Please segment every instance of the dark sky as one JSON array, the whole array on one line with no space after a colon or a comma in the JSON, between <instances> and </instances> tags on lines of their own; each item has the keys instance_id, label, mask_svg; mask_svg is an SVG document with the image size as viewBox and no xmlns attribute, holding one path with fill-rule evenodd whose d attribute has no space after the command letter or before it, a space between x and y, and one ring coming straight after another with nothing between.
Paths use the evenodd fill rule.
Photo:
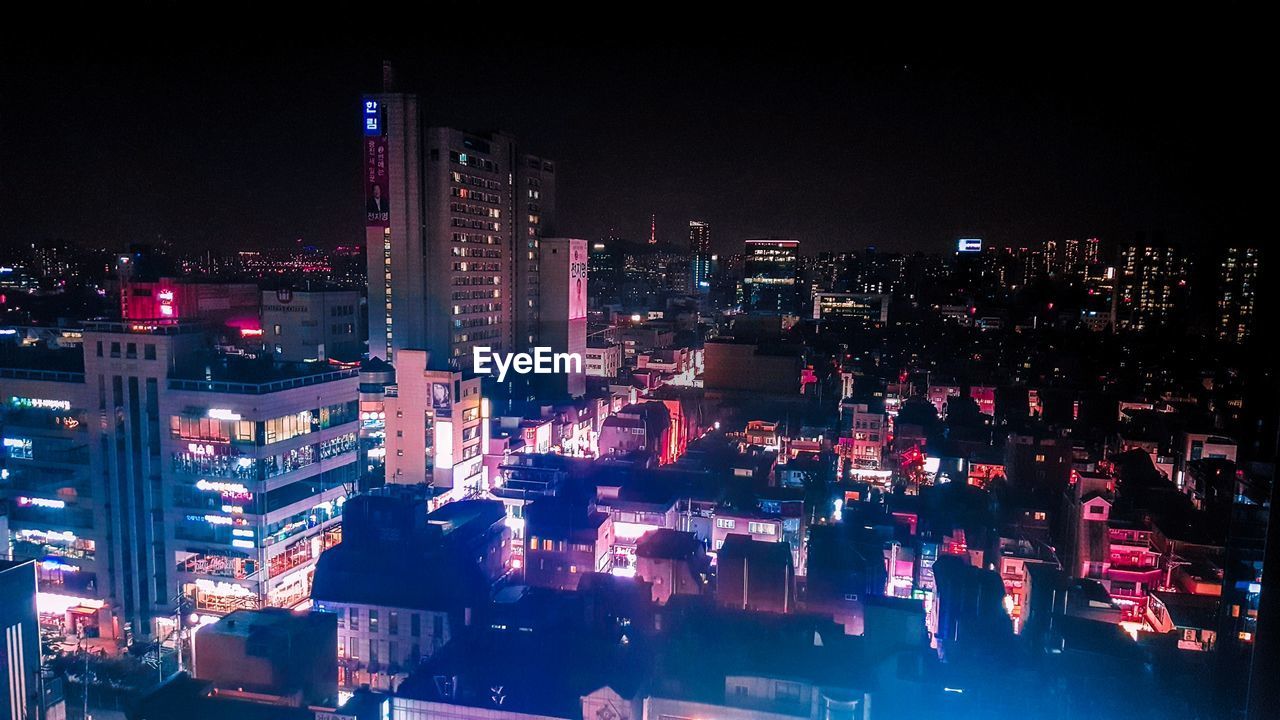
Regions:
<instances>
[{"instance_id":1,"label":"dark sky","mask_svg":"<svg viewBox=\"0 0 1280 720\"><path fill-rule=\"evenodd\" d=\"M1001 245L1096 235L1115 240L1153 229L1181 242L1215 243L1239 233L1261 185L1244 186L1239 167L1255 146L1258 121L1245 109L1247 84L1233 58L1217 55L1211 60L1165 55L1065 52L1043 62L1021 57L961 65L888 57L876 62L815 53L719 54L673 50L467 50L416 51L171 52L114 59L111 52L0 56L0 243L59 236L114 247L161 236L190 247L257 247L302 240L325 247L362 239L358 104L362 92L378 89L383 54L396 58L403 86L422 93L432 123L511 131L558 164L558 231L564 235L646 237L650 212L657 214L660 238L679 239L691 217L709 220L717 250L739 249L742 238L764 235L795 237L808 249L944 250L959 236L978 236Z\"/></svg>"}]
</instances>

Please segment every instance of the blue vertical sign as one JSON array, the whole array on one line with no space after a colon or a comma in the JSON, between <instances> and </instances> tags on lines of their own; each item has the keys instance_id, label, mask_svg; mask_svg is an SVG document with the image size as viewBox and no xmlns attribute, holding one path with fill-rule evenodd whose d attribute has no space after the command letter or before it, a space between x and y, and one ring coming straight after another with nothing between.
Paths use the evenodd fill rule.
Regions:
<instances>
[{"instance_id":1,"label":"blue vertical sign","mask_svg":"<svg viewBox=\"0 0 1280 720\"><path fill-rule=\"evenodd\" d=\"M382 123L380 103L377 100L367 99L364 102L363 118L364 124L364 134L367 136L378 136L382 135Z\"/></svg>"}]
</instances>

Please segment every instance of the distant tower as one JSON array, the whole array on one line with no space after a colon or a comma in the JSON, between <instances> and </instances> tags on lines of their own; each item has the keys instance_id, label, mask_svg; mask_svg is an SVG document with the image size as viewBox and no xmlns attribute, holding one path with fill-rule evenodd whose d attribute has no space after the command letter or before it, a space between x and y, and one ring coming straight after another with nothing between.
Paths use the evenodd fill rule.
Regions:
<instances>
[{"instance_id":1,"label":"distant tower","mask_svg":"<svg viewBox=\"0 0 1280 720\"><path fill-rule=\"evenodd\" d=\"M656 232L656 215L651 215L651 233L649 241L649 245L657 245Z\"/></svg>"}]
</instances>

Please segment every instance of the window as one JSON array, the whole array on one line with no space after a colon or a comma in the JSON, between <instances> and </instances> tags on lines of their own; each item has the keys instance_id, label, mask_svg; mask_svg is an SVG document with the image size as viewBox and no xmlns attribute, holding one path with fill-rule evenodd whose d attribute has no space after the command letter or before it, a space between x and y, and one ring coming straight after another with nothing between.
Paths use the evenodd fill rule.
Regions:
<instances>
[{"instance_id":1,"label":"window","mask_svg":"<svg viewBox=\"0 0 1280 720\"><path fill-rule=\"evenodd\" d=\"M149 360L156 360L157 356L156 351L156 346L153 344L144 344L144 359Z\"/></svg>"},{"instance_id":2,"label":"window","mask_svg":"<svg viewBox=\"0 0 1280 720\"><path fill-rule=\"evenodd\" d=\"M415 613L410 616L410 633L412 637L419 637L421 633L421 616L417 613Z\"/></svg>"},{"instance_id":3,"label":"window","mask_svg":"<svg viewBox=\"0 0 1280 720\"><path fill-rule=\"evenodd\" d=\"M749 522L749 532L753 534L776 535L776 528L772 523L758 522Z\"/></svg>"},{"instance_id":4,"label":"window","mask_svg":"<svg viewBox=\"0 0 1280 720\"><path fill-rule=\"evenodd\" d=\"M716 527L723 529L734 529L735 525L735 520L732 518L717 518L716 523Z\"/></svg>"},{"instance_id":5,"label":"window","mask_svg":"<svg viewBox=\"0 0 1280 720\"><path fill-rule=\"evenodd\" d=\"M399 629L398 612L390 610L388 618L388 634L393 636L398 635ZM390 653L394 656L394 652Z\"/></svg>"},{"instance_id":6,"label":"window","mask_svg":"<svg viewBox=\"0 0 1280 720\"><path fill-rule=\"evenodd\" d=\"M800 702L801 696L801 687L799 683L779 681L775 683L775 697L777 701L782 702L796 703Z\"/></svg>"},{"instance_id":7,"label":"window","mask_svg":"<svg viewBox=\"0 0 1280 720\"><path fill-rule=\"evenodd\" d=\"M379 611L371 608L368 612L368 627L370 632L378 632L379 628Z\"/></svg>"},{"instance_id":8,"label":"window","mask_svg":"<svg viewBox=\"0 0 1280 720\"><path fill-rule=\"evenodd\" d=\"M360 630L359 609L354 607L349 609L349 625L351 630L356 631Z\"/></svg>"}]
</instances>

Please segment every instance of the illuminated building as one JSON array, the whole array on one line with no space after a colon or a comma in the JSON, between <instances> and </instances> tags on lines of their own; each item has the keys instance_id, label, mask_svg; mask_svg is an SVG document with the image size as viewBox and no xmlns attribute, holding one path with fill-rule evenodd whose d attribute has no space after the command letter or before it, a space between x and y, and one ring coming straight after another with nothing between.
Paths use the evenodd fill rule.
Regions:
<instances>
[{"instance_id":1,"label":"illuminated building","mask_svg":"<svg viewBox=\"0 0 1280 720\"><path fill-rule=\"evenodd\" d=\"M1108 265L1091 264L1085 268L1083 281L1085 296L1081 305L1081 322L1086 328L1096 331L1114 330L1116 322L1116 269Z\"/></svg>"},{"instance_id":2,"label":"illuminated building","mask_svg":"<svg viewBox=\"0 0 1280 720\"><path fill-rule=\"evenodd\" d=\"M0 627L4 630L6 642L4 654L0 656L0 665L5 671L3 678L4 691L0 706L0 717L22 720L26 718L46 717L41 706L41 685L39 677L42 659L40 629L37 612L36 562L31 560L13 562L0 557Z\"/></svg>"},{"instance_id":3,"label":"illuminated building","mask_svg":"<svg viewBox=\"0 0 1280 720\"><path fill-rule=\"evenodd\" d=\"M758 312L787 314L796 312L799 308L798 283L798 241L777 239L754 239L746 241L742 286L741 307L746 312Z\"/></svg>"},{"instance_id":4,"label":"illuminated building","mask_svg":"<svg viewBox=\"0 0 1280 720\"><path fill-rule=\"evenodd\" d=\"M184 278L161 277L153 281L130 279L121 288L121 317L128 322L143 322L203 321L226 329L230 342L235 343L241 340L241 334L251 345L260 339L252 332L260 327L260 297L257 285L250 283L199 282Z\"/></svg>"},{"instance_id":5,"label":"illuminated building","mask_svg":"<svg viewBox=\"0 0 1280 720\"><path fill-rule=\"evenodd\" d=\"M667 406L660 402L652 401L631 404L605 419L601 427L598 451L601 457L621 457L637 452L650 453L661 463L673 462L678 455L679 449L675 444L679 428L674 428Z\"/></svg>"},{"instance_id":6,"label":"illuminated building","mask_svg":"<svg viewBox=\"0 0 1280 720\"><path fill-rule=\"evenodd\" d=\"M644 533L635 544L635 577L650 584L653 602L664 605L672 595L700 595L707 591L707 579L709 571L709 563L702 545L693 532L683 532L668 528L659 528Z\"/></svg>"},{"instance_id":7,"label":"illuminated building","mask_svg":"<svg viewBox=\"0 0 1280 720\"><path fill-rule=\"evenodd\" d=\"M1167 325L1173 320L1181 299L1182 290L1186 282L1186 259L1173 247L1141 241L1122 248L1118 270L1117 291L1117 327L1121 329L1140 330Z\"/></svg>"},{"instance_id":8,"label":"illuminated building","mask_svg":"<svg viewBox=\"0 0 1280 720\"><path fill-rule=\"evenodd\" d=\"M667 489L647 487L642 484L624 482L617 485L602 484L597 486L597 509L610 515L613 522L613 542L610 573L631 578L637 571L637 548L639 539L647 533L661 529L674 529L677 525L678 516L676 499Z\"/></svg>"},{"instance_id":9,"label":"illuminated building","mask_svg":"<svg viewBox=\"0 0 1280 720\"><path fill-rule=\"evenodd\" d=\"M526 585L574 591L585 573L610 571L615 530L610 514L596 509L594 504L559 498L541 498L525 506L524 573Z\"/></svg>"},{"instance_id":10,"label":"illuminated building","mask_svg":"<svg viewBox=\"0 0 1280 720\"><path fill-rule=\"evenodd\" d=\"M296 289L286 286L275 290L264 290L261 294L261 323L259 328L242 330L245 338L259 338L265 349L279 360L291 362L324 361L333 358L348 361L358 360L363 352L360 328L362 312L360 293L355 290Z\"/></svg>"},{"instance_id":11,"label":"illuminated building","mask_svg":"<svg viewBox=\"0 0 1280 720\"><path fill-rule=\"evenodd\" d=\"M855 403L846 401L840 405L844 422L841 441L848 439L846 454L853 467L861 469L874 470L881 469L884 450L889 440L889 430L888 417L884 410L883 402L871 403Z\"/></svg>"},{"instance_id":12,"label":"illuminated building","mask_svg":"<svg viewBox=\"0 0 1280 720\"><path fill-rule=\"evenodd\" d=\"M693 291L697 293L706 293L710 291L711 264L712 258L710 246L711 225L705 221L690 220L689 225L689 250L692 261L692 274L691 283Z\"/></svg>"},{"instance_id":13,"label":"illuminated building","mask_svg":"<svg viewBox=\"0 0 1280 720\"><path fill-rule=\"evenodd\" d=\"M346 508L344 542L324 554L317 565L314 607L337 616L339 684L345 688L368 684L378 689L390 689L396 680L444 647L466 622L466 608L479 606L487 596L489 586L509 570L511 534L501 502L490 500L469 500L450 503L428 515L424 496L382 491L353 498Z\"/></svg>"},{"instance_id":14,"label":"illuminated building","mask_svg":"<svg viewBox=\"0 0 1280 720\"><path fill-rule=\"evenodd\" d=\"M1257 248L1237 247L1226 248L1218 273L1217 316L1217 336L1221 341L1243 344L1252 335L1256 306L1256 297L1259 286L1259 279L1261 251Z\"/></svg>"},{"instance_id":15,"label":"illuminated building","mask_svg":"<svg viewBox=\"0 0 1280 720\"><path fill-rule=\"evenodd\" d=\"M418 350L405 350L397 355L395 384L386 386L383 411L386 415L385 459L387 484L429 484L445 494L438 498L439 502L466 498L483 490L483 457L489 438L488 405L481 397L481 381L479 377L466 377L460 371L428 369L428 353Z\"/></svg>"},{"instance_id":16,"label":"illuminated building","mask_svg":"<svg viewBox=\"0 0 1280 720\"><path fill-rule=\"evenodd\" d=\"M103 637L164 635L173 628L172 611L180 593L193 599L197 614L217 616L238 608L293 607L308 601L312 565L320 550L339 541L341 505L358 480L357 450L358 411L356 371L309 365L288 365L212 355L199 324L86 322L81 373L25 373L19 382L10 369L0 381L10 404L19 395L23 422L34 425L30 434L14 434L6 464L13 469L15 457L34 463L21 488L7 488L21 508L11 516L18 550L49 558L43 603L50 613L66 614L70 632L87 625ZM37 410L50 414L42 420L29 414ZM93 412L107 420L87 422Z\"/></svg>"},{"instance_id":17,"label":"illuminated building","mask_svg":"<svg viewBox=\"0 0 1280 720\"><path fill-rule=\"evenodd\" d=\"M4 477L0 492L7 500L9 530L3 552L16 560L36 560L40 594L40 614L50 621L62 620L69 634L84 630L109 638L119 633L110 605L103 602L111 596L107 570L107 524L104 511L91 500L98 495L90 458L90 415L98 404L85 382L80 348L48 352L36 347L24 349L22 355L31 357L30 367L0 367L0 430L4 441L0 453L0 472ZM54 369L74 366L74 372Z\"/></svg>"},{"instance_id":18,"label":"illuminated building","mask_svg":"<svg viewBox=\"0 0 1280 720\"><path fill-rule=\"evenodd\" d=\"M522 153L513 137L498 133L482 134L442 127L428 127L418 96L394 91L367 97L362 104L368 276L370 353L396 363L396 353L407 348L427 350L439 369L470 368L474 346L487 346L502 352L529 345L540 317L538 281L541 236L550 232L554 210L554 162Z\"/></svg>"},{"instance_id":19,"label":"illuminated building","mask_svg":"<svg viewBox=\"0 0 1280 720\"><path fill-rule=\"evenodd\" d=\"M584 350L584 358L586 374L593 377L616 378L622 365L622 345L615 343L592 340Z\"/></svg>"},{"instance_id":20,"label":"illuminated building","mask_svg":"<svg viewBox=\"0 0 1280 720\"><path fill-rule=\"evenodd\" d=\"M860 319L871 322L884 323L888 321L889 296L880 294L862 294L831 292L815 293L813 300L813 320Z\"/></svg>"}]
</instances>

